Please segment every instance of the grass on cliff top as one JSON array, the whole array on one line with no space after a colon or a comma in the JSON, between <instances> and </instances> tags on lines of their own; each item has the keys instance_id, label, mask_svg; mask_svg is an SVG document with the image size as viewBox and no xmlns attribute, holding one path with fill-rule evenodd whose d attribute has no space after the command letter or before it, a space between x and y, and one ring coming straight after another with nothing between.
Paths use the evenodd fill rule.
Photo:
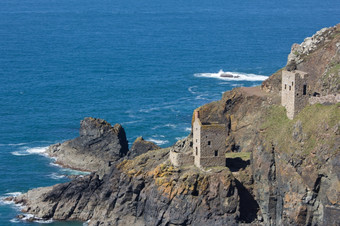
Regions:
<instances>
[{"instance_id":1,"label":"grass on cliff top","mask_svg":"<svg viewBox=\"0 0 340 226\"><path fill-rule=\"evenodd\" d=\"M251 152L230 152L225 154L226 158L240 158L244 161L246 161L250 160L250 158Z\"/></svg>"},{"instance_id":2,"label":"grass on cliff top","mask_svg":"<svg viewBox=\"0 0 340 226\"><path fill-rule=\"evenodd\" d=\"M262 133L265 137L267 141L271 142L281 150L279 151L292 152L303 155L308 155L311 151L316 149L318 145L326 145L331 149L335 148L337 150L334 146L336 142L337 136L334 130L338 122L340 124L340 104L328 105L315 104L304 108L293 120L289 120L286 115L286 111L284 107L280 106L271 106L267 111L265 120L261 127ZM299 120L301 123L302 131L300 134L297 124ZM293 135L295 132L295 139Z\"/></svg>"}]
</instances>

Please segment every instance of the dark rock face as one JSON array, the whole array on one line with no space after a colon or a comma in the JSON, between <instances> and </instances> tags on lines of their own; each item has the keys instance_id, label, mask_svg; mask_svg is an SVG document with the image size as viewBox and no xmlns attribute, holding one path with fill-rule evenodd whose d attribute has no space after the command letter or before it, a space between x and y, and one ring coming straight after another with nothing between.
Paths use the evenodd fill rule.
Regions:
<instances>
[{"instance_id":1,"label":"dark rock face","mask_svg":"<svg viewBox=\"0 0 340 226\"><path fill-rule=\"evenodd\" d=\"M133 158L137 156L147 152L151 150L152 150L160 149L160 147L152 142L143 140L143 137L138 137L134 142L128 153L128 158Z\"/></svg>"},{"instance_id":2,"label":"dark rock face","mask_svg":"<svg viewBox=\"0 0 340 226\"><path fill-rule=\"evenodd\" d=\"M91 150L92 149L100 150L105 153L110 152L114 156L118 158L126 155L128 151L128 144L125 132L123 128L120 124L115 124L113 127L108 123L105 120L88 117L81 121L80 132L80 137L76 138L72 141L70 145L74 148Z\"/></svg>"},{"instance_id":3,"label":"dark rock face","mask_svg":"<svg viewBox=\"0 0 340 226\"><path fill-rule=\"evenodd\" d=\"M110 172L101 179L94 173L88 176L77 178L68 183L56 185L52 187L32 190L14 200L18 203L23 203L27 206L24 211L44 219L52 218L58 220L80 220L85 221L90 220L89 225L220 225L236 225L239 217L239 195L235 180L226 168L209 173L199 173L195 168L180 172L167 163L163 164L164 157L168 156L168 149L161 150L151 151L132 160L122 162L117 168L113 167Z\"/></svg>"},{"instance_id":4,"label":"dark rock face","mask_svg":"<svg viewBox=\"0 0 340 226\"><path fill-rule=\"evenodd\" d=\"M336 123L340 115L339 108L335 105L331 106L311 106L300 113L299 119L289 120L285 120L278 122L266 119L274 124L267 125L268 129L258 134L255 143L255 148L252 154L252 161L251 165L253 173L254 183L254 193L260 208L265 225L339 225L340 221L340 215L338 213L340 209L340 196L339 179L340 169L339 165L340 153L340 138L336 131L330 128L338 127ZM286 112L282 111L280 114L284 116ZM283 131L280 135L277 131ZM276 114L275 120L279 119Z\"/></svg>"},{"instance_id":5,"label":"dark rock face","mask_svg":"<svg viewBox=\"0 0 340 226\"><path fill-rule=\"evenodd\" d=\"M297 69L297 66L295 60L292 60L288 62L286 66L286 70L289 71L293 71Z\"/></svg>"},{"instance_id":6,"label":"dark rock face","mask_svg":"<svg viewBox=\"0 0 340 226\"><path fill-rule=\"evenodd\" d=\"M87 171L95 171L102 170L103 167L109 167L109 163L118 161L122 157L126 155L128 151L128 143L124 129L121 125L117 124L113 127L104 120L88 117L81 121L80 126L80 136L72 140L63 143L50 146L47 152L51 157L56 157L59 164L72 168Z\"/></svg>"}]
</instances>

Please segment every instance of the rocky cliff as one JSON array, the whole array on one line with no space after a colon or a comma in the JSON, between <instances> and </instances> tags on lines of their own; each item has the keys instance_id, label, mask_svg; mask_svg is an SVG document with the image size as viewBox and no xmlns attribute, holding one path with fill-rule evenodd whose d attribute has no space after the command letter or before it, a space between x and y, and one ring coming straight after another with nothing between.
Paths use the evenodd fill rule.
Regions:
<instances>
[{"instance_id":1,"label":"rocky cliff","mask_svg":"<svg viewBox=\"0 0 340 226\"><path fill-rule=\"evenodd\" d=\"M327 103L307 106L291 121L286 116L285 110L280 104L281 71L277 71L260 87L240 88L224 93L222 99L199 108L202 120L208 122L218 122L227 125L226 147L229 154L242 153L251 153L250 162L239 159L227 158L229 167L215 167L204 169L188 166L176 168L171 165L168 159L169 148L161 149L139 138L135 142L129 153L127 149L125 134L120 126L111 127L102 121L90 118L83 121L79 138L51 148L50 154L58 157L58 161L72 157L76 151L78 156L91 156L98 163L91 165L93 174L76 178L70 182L51 187L34 189L14 199L18 203L22 203L26 206L24 212L34 214L36 218L64 220L74 220L89 221L89 225L241 225L340 225L340 219L340 131L340 105ZM292 52L289 56L286 69L291 70L297 69L307 71L310 75L310 88L320 95L339 93L339 61L340 25L324 29L299 45L293 45ZM190 152L191 134L189 137L176 143L173 148ZM89 166L68 160L68 164L89 170ZM104 163L107 168L102 176L97 174ZM109 159L112 164L106 164Z\"/></svg>"},{"instance_id":2,"label":"rocky cliff","mask_svg":"<svg viewBox=\"0 0 340 226\"><path fill-rule=\"evenodd\" d=\"M55 158L57 163L66 167L86 171L97 171L102 168L108 169L110 162L115 162L127 154L128 150L128 143L125 132L122 126L118 124L112 127L109 123L101 119L97 119L89 117L81 121L79 134L80 136L72 140L50 146L47 151L48 155Z\"/></svg>"},{"instance_id":3,"label":"rocky cliff","mask_svg":"<svg viewBox=\"0 0 340 226\"><path fill-rule=\"evenodd\" d=\"M232 225L236 225L240 215L240 208L238 186L235 179L227 168L222 167L203 172L194 167L183 169L176 169L167 161L168 149L161 149L141 155L132 160L125 160L116 167L112 167L111 172L107 174L101 179L94 173L85 177L79 177L68 183L56 185L52 187L36 189L14 199L18 203L22 203L27 206L23 211L34 214L36 218L66 220L75 219L85 221L90 220L88 225L124 225L128 224L137 225Z\"/></svg>"},{"instance_id":4,"label":"rocky cliff","mask_svg":"<svg viewBox=\"0 0 340 226\"><path fill-rule=\"evenodd\" d=\"M286 69L289 70L300 70L308 73L310 77L309 85L311 90L316 93L323 95L338 93L340 88L340 76L339 72L340 70L340 24L329 28L325 28L319 31L311 37L306 38L301 44L293 44L288 59ZM270 78L263 82L262 89L268 92L278 93L281 89L281 69L279 71L273 74Z\"/></svg>"}]
</instances>

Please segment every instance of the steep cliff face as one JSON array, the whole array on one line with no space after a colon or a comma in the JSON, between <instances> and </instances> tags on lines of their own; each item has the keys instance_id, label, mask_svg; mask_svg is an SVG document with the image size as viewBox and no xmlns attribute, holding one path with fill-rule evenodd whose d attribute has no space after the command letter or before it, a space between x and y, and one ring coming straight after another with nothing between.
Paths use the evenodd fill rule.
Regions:
<instances>
[{"instance_id":1,"label":"steep cliff face","mask_svg":"<svg viewBox=\"0 0 340 226\"><path fill-rule=\"evenodd\" d=\"M259 203L265 224L278 225L337 225L340 221L340 189L339 185L340 143L339 129L340 123L340 105L328 105L330 106L314 105L306 108L293 120L287 120L283 107L271 106L267 111L267 117L263 118L262 131L258 136L252 159L252 168L254 176L254 191L256 199Z\"/></svg>"}]
</instances>

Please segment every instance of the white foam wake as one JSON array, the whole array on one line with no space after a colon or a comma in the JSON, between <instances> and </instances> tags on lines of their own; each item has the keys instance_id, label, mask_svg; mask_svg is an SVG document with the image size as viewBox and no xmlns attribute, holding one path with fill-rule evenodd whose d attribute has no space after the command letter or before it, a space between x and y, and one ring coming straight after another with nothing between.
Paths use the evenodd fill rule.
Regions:
<instances>
[{"instance_id":1,"label":"white foam wake","mask_svg":"<svg viewBox=\"0 0 340 226\"><path fill-rule=\"evenodd\" d=\"M218 79L232 81L262 81L268 78L267 76L262 75L250 74L238 72L225 72L222 70L221 70L217 73L197 73L193 75L196 77L217 78ZM229 77L221 77L224 75L231 76Z\"/></svg>"},{"instance_id":2,"label":"white foam wake","mask_svg":"<svg viewBox=\"0 0 340 226\"><path fill-rule=\"evenodd\" d=\"M26 146L25 150L23 150L11 152L12 155L19 156L23 156L35 154L45 155L45 151L47 150L48 146L44 147L39 147L27 148Z\"/></svg>"}]
</instances>

